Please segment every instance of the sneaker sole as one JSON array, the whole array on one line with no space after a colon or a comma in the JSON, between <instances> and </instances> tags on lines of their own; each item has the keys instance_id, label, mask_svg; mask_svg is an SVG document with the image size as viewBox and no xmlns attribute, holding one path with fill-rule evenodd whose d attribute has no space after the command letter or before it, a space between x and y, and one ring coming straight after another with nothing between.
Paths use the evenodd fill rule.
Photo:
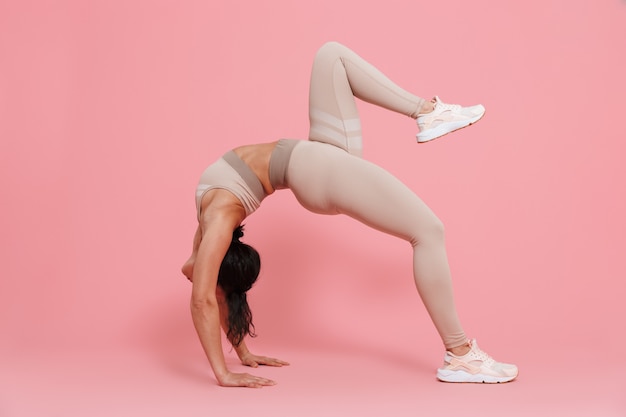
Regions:
<instances>
[{"instance_id":1,"label":"sneaker sole","mask_svg":"<svg viewBox=\"0 0 626 417\"><path fill-rule=\"evenodd\" d=\"M498 377L484 374L471 374L462 370L456 371L452 371L439 369L437 372L437 379L443 382L458 383L489 383L493 384L502 383L506 383L514 380L517 376Z\"/></svg>"},{"instance_id":2,"label":"sneaker sole","mask_svg":"<svg viewBox=\"0 0 626 417\"><path fill-rule=\"evenodd\" d=\"M440 125L432 129L429 129L422 133L422 131L416 135L418 143L426 143L450 133L469 126L477 122L484 116L485 112L481 113L481 114L471 119L463 121L451 122Z\"/></svg>"}]
</instances>

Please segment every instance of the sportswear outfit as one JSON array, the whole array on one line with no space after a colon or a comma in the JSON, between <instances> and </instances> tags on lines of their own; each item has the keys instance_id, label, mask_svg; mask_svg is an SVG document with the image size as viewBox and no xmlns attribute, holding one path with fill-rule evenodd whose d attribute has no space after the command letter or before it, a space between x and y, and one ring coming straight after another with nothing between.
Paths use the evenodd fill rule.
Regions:
<instances>
[{"instance_id":1,"label":"sportswear outfit","mask_svg":"<svg viewBox=\"0 0 626 417\"><path fill-rule=\"evenodd\" d=\"M413 271L417 289L446 348L461 346L468 340L462 328L456 312L442 224L436 216L418 196L399 180L382 168L361 158L362 150L361 128L355 97L390 110L417 119L425 100L401 89L377 69L348 48L336 42L330 42L321 47L315 58L312 70L309 100L310 131L308 141L280 139L272 153L269 166L270 183L275 190L289 188L302 206L313 212L323 214L345 214L371 227L410 242L413 248ZM209 189L220 188L227 189L240 199L248 216L256 210L266 195L259 180L246 164L231 151L205 170L200 179L196 196L197 207L199 211L202 197Z\"/></svg>"}]
</instances>

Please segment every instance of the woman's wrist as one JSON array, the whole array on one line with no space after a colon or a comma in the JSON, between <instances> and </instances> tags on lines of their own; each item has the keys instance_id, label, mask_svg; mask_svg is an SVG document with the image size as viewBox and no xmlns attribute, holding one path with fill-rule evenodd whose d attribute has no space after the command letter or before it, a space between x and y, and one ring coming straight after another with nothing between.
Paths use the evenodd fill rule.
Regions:
<instances>
[{"instance_id":1,"label":"woman's wrist","mask_svg":"<svg viewBox=\"0 0 626 417\"><path fill-rule=\"evenodd\" d=\"M230 373L230 372L225 366L224 368L219 370L220 371L214 371L215 376L217 380L220 384L224 382L227 377Z\"/></svg>"},{"instance_id":2,"label":"woman's wrist","mask_svg":"<svg viewBox=\"0 0 626 417\"><path fill-rule=\"evenodd\" d=\"M241 349L236 349L236 352L240 360L242 360L244 359L246 355L250 354L250 351L246 348L248 347L245 347Z\"/></svg>"},{"instance_id":3,"label":"woman's wrist","mask_svg":"<svg viewBox=\"0 0 626 417\"><path fill-rule=\"evenodd\" d=\"M248 348L244 341L242 340L240 344L237 346L233 346L240 360L243 359L244 356L250 353Z\"/></svg>"}]
</instances>

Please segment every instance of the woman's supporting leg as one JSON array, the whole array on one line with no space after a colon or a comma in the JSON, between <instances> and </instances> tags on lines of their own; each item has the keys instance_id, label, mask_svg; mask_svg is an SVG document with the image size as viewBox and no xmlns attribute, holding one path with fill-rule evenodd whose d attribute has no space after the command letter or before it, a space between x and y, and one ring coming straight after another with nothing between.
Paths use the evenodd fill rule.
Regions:
<instances>
[{"instance_id":1,"label":"woman's supporting leg","mask_svg":"<svg viewBox=\"0 0 626 417\"><path fill-rule=\"evenodd\" d=\"M411 243L413 247L413 269L416 286L429 314L447 350L462 345L468 341L457 315L445 246L443 226L440 221L421 199L390 173L372 163L353 156L334 146L312 142L302 142L293 149L288 170L289 187L302 205L313 212L324 214L346 214L380 231L397 236Z\"/></svg>"},{"instance_id":2,"label":"woman's supporting leg","mask_svg":"<svg viewBox=\"0 0 626 417\"><path fill-rule=\"evenodd\" d=\"M362 140L361 127L355 97L389 110L403 114L415 119L426 104L432 110L431 103L400 88L376 68L348 48L336 42L329 42L322 46L318 51L313 64L310 86L309 103L310 130L309 139L335 145L359 157L362 153Z\"/></svg>"}]
</instances>

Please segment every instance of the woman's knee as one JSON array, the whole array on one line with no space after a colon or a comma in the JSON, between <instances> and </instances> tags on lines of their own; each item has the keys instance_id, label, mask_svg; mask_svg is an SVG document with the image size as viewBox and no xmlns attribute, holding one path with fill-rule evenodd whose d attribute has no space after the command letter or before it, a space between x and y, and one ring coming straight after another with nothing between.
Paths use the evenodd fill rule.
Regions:
<instances>
[{"instance_id":1,"label":"woman's knee","mask_svg":"<svg viewBox=\"0 0 626 417\"><path fill-rule=\"evenodd\" d=\"M413 246L421 245L429 243L433 243L437 244L445 242L445 228L443 222L436 216L433 214L427 219L423 219L416 225L412 237L411 242Z\"/></svg>"},{"instance_id":2,"label":"woman's knee","mask_svg":"<svg viewBox=\"0 0 626 417\"><path fill-rule=\"evenodd\" d=\"M337 57L341 56L346 47L340 43L336 41L328 41L319 48L317 52L317 57Z\"/></svg>"}]
</instances>

